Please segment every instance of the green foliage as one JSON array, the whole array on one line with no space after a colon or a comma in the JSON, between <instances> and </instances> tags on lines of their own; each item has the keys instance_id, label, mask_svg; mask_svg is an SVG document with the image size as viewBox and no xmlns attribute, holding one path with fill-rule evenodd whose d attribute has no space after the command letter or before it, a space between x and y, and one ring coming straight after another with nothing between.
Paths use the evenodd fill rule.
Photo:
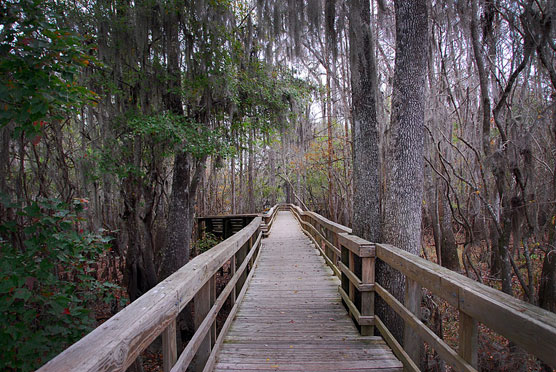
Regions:
<instances>
[{"instance_id":1,"label":"green foliage","mask_svg":"<svg viewBox=\"0 0 556 372\"><path fill-rule=\"evenodd\" d=\"M2 322L0 326L0 370L34 370L90 331L95 322L87 306L102 297L109 302L111 298L110 291L118 287L108 282L102 283L95 279L92 267L101 253L106 250L110 239L97 234L85 233L79 226L82 219L78 213L84 209L84 200L75 200L71 207L56 200L44 200L23 206L5 204L18 214L16 218L0 225L0 311Z\"/></svg>"},{"instance_id":2,"label":"green foliage","mask_svg":"<svg viewBox=\"0 0 556 372\"><path fill-rule=\"evenodd\" d=\"M46 118L63 119L62 113L70 112L87 100L93 98L95 94L76 83L75 77L80 67L89 65L92 58L85 53L84 39L70 30L59 27L61 10L55 8L55 3L38 0L7 0L0 3L0 128L11 122L15 123L15 136L21 135L22 130L29 137L38 134L45 123Z\"/></svg>"},{"instance_id":3,"label":"green foliage","mask_svg":"<svg viewBox=\"0 0 556 372\"><path fill-rule=\"evenodd\" d=\"M196 250L199 254L203 253L207 251L222 241L222 240L218 238L213 234L209 232L206 232L202 238L198 240L195 244Z\"/></svg>"},{"instance_id":4,"label":"green foliage","mask_svg":"<svg viewBox=\"0 0 556 372\"><path fill-rule=\"evenodd\" d=\"M209 155L227 155L231 147L226 141L222 127L212 130L202 123L198 123L187 118L167 112L162 114L147 116L142 115L131 119L128 123L133 135L148 138L156 144L166 144L172 149L178 148L180 150L199 158Z\"/></svg>"}]
</instances>

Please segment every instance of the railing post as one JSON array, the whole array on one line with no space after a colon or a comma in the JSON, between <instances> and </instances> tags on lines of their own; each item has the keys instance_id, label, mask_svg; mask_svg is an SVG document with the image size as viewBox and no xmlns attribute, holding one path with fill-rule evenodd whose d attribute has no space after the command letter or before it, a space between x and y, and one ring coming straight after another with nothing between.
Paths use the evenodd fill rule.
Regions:
<instances>
[{"instance_id":1,"label":"railing post","mask_svg":"<svg viewBox=\"0 0 556 372\"><path fill-rule=\"evenodd\" d=\"M249 251L250 252L254 244L255 237L257 236L257 232L255 232L255 234L250 237L248 247L247 251L247 255ZM255 257L253 256L252 256L249 262L249 269L252 270Z\"/></svg>"},{"instance_id":2,"label":"railing post","mask_svg":"<svg viewBox=\"0 0 556 372\"><path fill-rule=\"evenodd\" d=\"M247 242L243 244L241 248L236 252L235 258L236 268L240 266L243 262L246 256L247 256L248 248L250 240L247 241ZM236 293L240 292L243 286L246 279L248 272L247 268L241 275L236 284Z\"/></svg>"},{"instance_id":3,"label":"railing post","mask_svg":"<svg viewBox=\"0 0 556 372\"><path fill-rule=\"evenodd\" d=\"M210 310L211 306L211 285L212 279L209 279L195 296L194 301L195 312L194 313L194 321L195 329L198 329L201 324ZM208 332L198 349L195 361L195 371L200 372L202 371L211 352L211 332Z\"/></svg>"},{"instance_id":4,"label":"railing post","mask_svg":"<svg viewBox=\"0 0 556 372\"><path fill-rule=\"evenodd\" d=\"M176 326L176 318L170 322L170 323L164 331L163 330L162 337L163 359L163 372L169 372L174 365L177 359Z\"/></svg>"},{"instance_id":5,"label":"railing post","mask_svg":"<svg viewBox=\"0 0 556 372\"><path fill-rule=\"evenodd\" d=\"M338 235L336 232L328 230L331 232L332 239L329 239L329 240L332 244L335 247L339 247L338 236ZM332 255L331 260L334 264L334 265L338 266L340 259L334 250L331 249L331 251Z\"/></svg>"},{"instance_id":6,"label":"railing post","mask_svg":"<svg viewBox=\"0 0 556 372\"><path fill-rule=\"evenodd\" d=\"M478 347L478 332L477 321L462 311L459 311L459 343L458 354L475 368L478 368L478 355L477 351Z\"/></svg>"},{"instance_id":7,"label":"railing post","mask_svg":"<svg viewBox=\"0 0 556 372\"><path fill-rule=\"evenodd\" d=\"M376 257L364 257L361 259L362 265L362 274L361 281L363 285L375 285L375 267ZM374 316L375 304L375 294L374 290L372 291L361 291L361 316ZM364 336L370 336L374 335L374 325L362 325L361 328L361 334Z\"/></svg>"},{"instance_id":8,"label":"railing post","mask_svg":"<svg viewBox=\"0 0 556 372\"><path fill-rule=\"evenodd\" d=\"M231 277L235 276L237 264L236 266L237 259L236 261L236 255L232 255L230 259L230 277ZM237 293L236 290L236 286L234 286L230 295L230 303L232 308L235 305Z\"/></svg>"},{"instance_id":9,"label":"railing post","mask_svg":"<svg viewBox=\"0 0 556 372\"><path fill-rule=\"evenodd\" d=\"M348 256L348 267L351 272L355 272L355 260L353 252L349 251ZM355 302L355 288L354 284L350 281L349 282L349 290L348 294L350 299L354 304ZM350 311L349 312L350 316L351 316L355 315Z\"/></svg>"},{"instance_id":10,"label":"railing post","mask_svg":"<svg viewBox=\"0 0 556 372\"><path fill-rule=\"evenodd\" d=\"M209 312L212 307L216 301L216 275L215 275L209 280L210 284L210 303ZM216 341L216 335L217 331L216 326L216 322L215 320L212 324L211 329L211 350L214 345Z\"/></svg>"},{"instance_id":11,"label":"railing post","mask_svg":"<svg viewBox=\"0 0 556 372\"><path fill-rule=\"evenodd\" d=\"M418 365L420 364L420 358L423 346L420 337L406 322L404 329L404 349L414 362ZM407 277L406 277L405 300L405 307L420 319L421 288L417 282Z\"/></svg>"}]
</instances>

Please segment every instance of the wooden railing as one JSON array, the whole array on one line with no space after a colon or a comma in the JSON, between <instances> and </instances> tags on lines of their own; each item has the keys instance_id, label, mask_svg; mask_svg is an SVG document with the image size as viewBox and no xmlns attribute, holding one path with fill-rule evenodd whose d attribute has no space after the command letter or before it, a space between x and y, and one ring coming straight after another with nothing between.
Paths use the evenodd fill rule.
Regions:
<instances>
[{"instance_id":1,"label":"wooden railing","mask_svg":"<svg viewBox=\"0 0 556 372\"><path fill-rule=\"evenodd\" d=\"M458 371L477 371L478 326L479 322L508 339L556 369L556 314L524 302L431 262L387 244L374 244L351 234L351 229L332 222L313 212L305 212L295 205L282 205L281 208L292 211L305 233L311 238L342 283L339 292L351 315L358 325L363 335L371 335L375 326L397 356L404 364L404 370L419 371L417 365L409 356L408 350L416 347L409 342L402 347L374 312L375 292L391 307L418 336L418 342L425 342L433 348L442 359ZM420 296L422 287L445 300L459 312L459 340L458 350L454 350L423 323L420 318ZM403 304L391 294L380 284L375 282L375 259L381 260L404 275L406 279L406 294Z\"/></svg>"},{"instance_id":2,"label":"wooden railing","mask_svg":"<svg viewBox=\"0 0 556 372\"><path fill-rule=\"evenodd\" d=\"M252 269L257 261L263 230L269 231L263 220L272 222L278 208L274 208L263 216L254 217L250 223L239 232L197 257L104 323L39 369L40 372L85 371L125 371L136 359L158 336L162 335L163 367L165 372L185 371L195 357L194 369L198 371L210 371L214 365L216 352L246 291L247 285L253 273ZM176 320L179 314L192 299L194 299L194 320L196 331L178 358L176 336ZM215 275L226 263L230 264L232 278L216 298ZM216 334L216 317L229 297L233 306L218 336Z\"/></svg>"},{"instance_id":3,"label":"wooden railing","mask_svg":"<svg viewBox=\"0 0 556 372\"><path fill-rule=\"evenodd\" d=\"M235 214L237 215L215 216L205 216L196 218L198 229L198 237L201 238L205 232L209 232L223 240L230 237L248 225L255 217L260 216L257 214Z\"/></svg>"},{"instance_id":4,"label":"wooden railing","mask_svg":"<svg viewBox=\"0 0 556 372\"><path fill-rule=\"evenodd\" d=\"M269 235L270 231L270 230L275 219L277 214L276 212L280 209L279 205L276 205L272 207L272 208L262 215L263 220L264 224L262 227L263 235L263 237L267 237Z\"/></svg>"}]
</instances>

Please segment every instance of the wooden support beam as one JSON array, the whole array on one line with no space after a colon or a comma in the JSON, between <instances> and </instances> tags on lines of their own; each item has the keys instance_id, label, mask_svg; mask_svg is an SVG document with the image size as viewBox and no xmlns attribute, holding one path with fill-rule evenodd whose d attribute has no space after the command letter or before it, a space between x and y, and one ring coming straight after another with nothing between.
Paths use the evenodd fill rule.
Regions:
<instances>
[{"instance_id":1,"label":"wooden support beam","mask_svg":"<svg viewBox=\"0 0 556 372\"><path fill-rule=\"evenodd\" d=\"M179 357L171 372L182 372L186 370L198 351L200 346L204 341L205 334L210 334L210 330L215 321L218 314L227 299L235 289L236 284L242 274L246 271L248 264L250 258L257 253L257 248L260 243L260 234L259 238L255 244L257 246L251 250L248 255L247 258L232 277L226 286L222 291L191 339ZM226 330L222 329L218 339L214 340L216 345L219 339L225 334ZM231 312L227 320L229 320L234 317ZM236 308L240 299L238 296L238 300L234 306ZM214 348L217 347L213 345L211 353L214 353ZM245 285L242 291L247 287Z\"/></svg>"},{"instance_id":2,"label":"wooden support beam","mask_svg":"<svg viewBox=\"0 0 556 372\"><path fill-rule=\"evenodd\" d=\"M209 309L210 309L214 306L216 299L216 275L210 279L210 305ZM211 330L210 335L211 333L211 350L216 340L216 331L217 333L216 325L216 321L212 322Z\"/></svg>"},{"instance_id":3,"label":"wooden support beam","mask_svg":"<svg viewBox=\"0 0 556 372\"><path fill-rule=\"evenodd\" d=\"M404 348L408 355L412 358L415 363L420 363L421 356L423 349L423 344L417 332L406 322L404 329ZM421 288L418 283L406 277L405 296L405 308L411 312L416 318L420 319L421 312L420 308L421 302Z\"/></svg>"},{"instance_id":4,"label":"wooden support beam","mask_svg":"<svg viewBox=\"0 0 556 372\"><path fill-rule=\"evenodd\" d=\"M458 354L474 367L478 369L478 326L477 321L462 311L459 311L459 345Z\"/></svg>"},{"instance_id":5,"label":"wooden support beam","mask_svg":"<svg viewBox=\"0 0 556 372\"><path fill-rule=\"evenodd\" d=\"M440 356L444 360L451 365L458 371L476 372L475 368L460 356L431 330L416 316L403 305L396 298L377 283L375 286L376 293L404 320L406 324L413 328L423 340L427 342Z\"/></svg>"},{"instance_id":6,"label":"wooden support beam","mask_svg":"<svg viewBox=\"0 0 556 372\"><path fill-rule=\"evenodd\" d=\"M237 262L236 257L235 255L230 258L230 274L232 278L235 274L236 272L236 264ZM234 284L234 288L232 290L230 297L230 302L232 306L235 305L236 301L236 287Z\"/></svg>"},{"instance_id":7,"label":"wooden support beam","mask_svg":"<svg viewBox=\"0 0 556 372\"><path fill-rule=\"evenodd\" d=\"M403 363L404 367L404 372L420 372L419 367L415 363L409 356L391 333L377 315L375 318L375 324L378 330L388 345L399 360Z\"/></svg>"},{"instance_id":8,"label":"wooden support beam","mask_svg":"<svg viewBox=\"0 0 556 372\"><path fill-rule=\"evenodd\" d=\"M362 271L361 286L371 286L374 290L375 278L375 257L364 257L362 260ZM374 291L367 291L361 292L360 290L361 302L361 309L360 311L362 316L374 316L375 304L375 295ZM374 326L367 326L363 325L361 328L361 334L365 336L372 336L374 333Z\"/></svg>"},{"instance_id":9,"label":"wooden support beam","mask_svg":"<svg viewBox=\"0 0 556 372\"><path fill-rule=\"evenodd\" d=\"M204 320L211 308L211 280L210 278L197 294L194 300L194 321L195 329L199 329L200 325ZM208 332L201 343L197 351L196 357L194 361L194 370L198 372L202 371L211 352L211 332Z\"/></svg>"},{"instance_id":10,"label":"wooden support beam","mask_svg":"<svg viewBox=\"0 0 556 372\"><path fill-rule=\"evenodd\" d=\"M177 358L176 325L176 320L174 319L163 332L162 335L163 362L163 371L166 372L170 372L170 371L176 362Z\"/></svg>"}]
</instances>

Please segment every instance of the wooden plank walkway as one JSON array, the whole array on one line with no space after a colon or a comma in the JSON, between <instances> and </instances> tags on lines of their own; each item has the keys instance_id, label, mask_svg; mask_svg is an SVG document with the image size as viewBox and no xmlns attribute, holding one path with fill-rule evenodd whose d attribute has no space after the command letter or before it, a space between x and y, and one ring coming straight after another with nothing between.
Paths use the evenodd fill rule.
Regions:
<instances>
[{"instance_id":1,"label":"wooden plank walkway","mask_svg":"<svg viewBox=\"0 0 556 372\"><path fill-rule=\"evenodd\" d=\"M291 212L280 211L276 218L270 236L263 241L259 261L242 303L218 353L214 371L370 371L402 371L402 365L380 337L361 337L341 303L337 288L340 283L309 240L302 232Z\"/></svg>"}]
</instances>

